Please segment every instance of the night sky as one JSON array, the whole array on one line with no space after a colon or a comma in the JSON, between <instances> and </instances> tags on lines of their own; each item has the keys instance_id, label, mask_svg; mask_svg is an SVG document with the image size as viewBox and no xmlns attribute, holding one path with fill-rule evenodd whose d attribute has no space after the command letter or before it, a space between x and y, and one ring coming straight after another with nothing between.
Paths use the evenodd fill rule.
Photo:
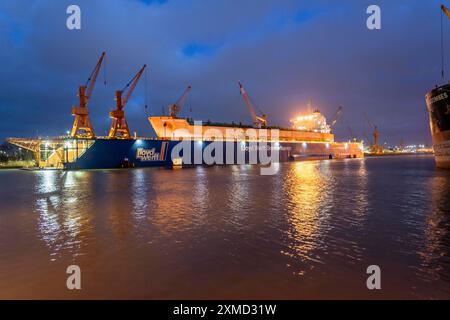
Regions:
<instances>
[{"instance_id":1,"label":"night sky","mask_svg":"<svg viewBox=\"0 0 450 320\"><path fill-rule=\"evenodd\" d=\"M349 127L365 141L371 134L363 113L380 128L380 141L398 145L401 139L406 143L430 143L430 136L424 96L429 89L448 80L440 78L441 61L440 44L440 1L409 0L381 1L311 1L217 0L211 1L169 0L165 1L137 0L80 1L46 0L34 1L18 0L3 0L0 4L0 138L63 135L72 125L71 106L77 103L77 87L86 81L102 51L107 51L104 70L100 74L90 105L91 117L97 135L105 135L110 123L108 113L114 105L114 90L122 88L144 63L149 65L147 75L143 77L125 111L132 131L137 131L140 136L150 136L154 134L146 118L150 115L161 115L162 107L176 101L188 85L192 85L192 92L181 115L206 120L250 123L251 119L239 93L237 81L242 81L255 104L269 116L269 124L288 126L290 118L305 110L309 100L328 117L332 116L339 105L344 106L344 112L336 127L337 139L349 139ZM366 8L371 4L378 4L382 11L382 30L371 31L366 28ZM71 3L81 6L82 29L70 31L66 27L66 9ZM450 75L450 20L444 20L445 51Z\"/></svg>"}]
</instances>

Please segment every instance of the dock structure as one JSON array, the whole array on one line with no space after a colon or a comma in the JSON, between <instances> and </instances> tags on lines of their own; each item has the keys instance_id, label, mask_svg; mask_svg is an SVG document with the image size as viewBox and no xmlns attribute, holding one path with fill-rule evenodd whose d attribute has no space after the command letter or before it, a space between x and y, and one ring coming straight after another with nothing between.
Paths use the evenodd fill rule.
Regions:
<instances>
[{"instance_id":1,"label":"dock structure","mask_svg":"<svg viewBox=\"0 0 450 320\"><path fill-rule=\"evenodd\" d=\"M31 151L39 168L50 168L63 169L65 164L75 161L84 154L87 149L94 143L95 139L84 139L74 138L67 136L60 136L62 137L44 138L8 138L7 142L20 148Z\"/></svg>"}]
</instances>

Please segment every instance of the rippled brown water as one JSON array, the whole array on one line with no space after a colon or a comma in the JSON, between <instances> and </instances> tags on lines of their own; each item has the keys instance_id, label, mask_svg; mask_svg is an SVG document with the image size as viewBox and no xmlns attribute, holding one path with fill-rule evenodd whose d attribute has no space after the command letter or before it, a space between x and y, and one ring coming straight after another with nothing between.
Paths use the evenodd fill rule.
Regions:
<instances>
[{"instance_id":1,"label":"rippled brown water","mask_svg":"<svg viewBox=\"0 0 450 320\"><path fill-rule=\"evenodd\" d=\"M276 176L260 176L258 166L202 167L178 170L154 169L60 172L0 171L0 298L239 298L450 298L450 172L435 169L432 157L395 157L376 159L284 163ZM375 292L366 289L366 267L372 264L380 265L382 274L382 290ZM72 264L80 265L82 273L82 291L66 290L66 267Z\"/></svg>"}]
</instances>

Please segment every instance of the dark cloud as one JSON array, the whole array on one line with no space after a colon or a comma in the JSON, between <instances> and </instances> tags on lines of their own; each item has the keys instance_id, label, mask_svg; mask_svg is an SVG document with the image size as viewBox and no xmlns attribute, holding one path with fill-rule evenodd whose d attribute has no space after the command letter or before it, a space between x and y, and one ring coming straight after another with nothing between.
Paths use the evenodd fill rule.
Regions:
<instances>
[{"instance_id":1,"label":"dark cloud","mask_svg":"<svg viewBox=\"0 0 450 320\"><path fill-rule=\"evenodd\" d=\"M77 102L76 91L78 85L85 82L102 51L107 51L106 67L99 78L90 107L97 134L104 134L109 126L108 112L114 105L114 90L122 88L145 62L149 65L147 76L142 79L126 110L130 126L141 135L151 135L152 131L146 119L147 114L159 114L162 107L176 100L188 85L194 86L188 104L192 106L192 115L186 107L183 114L206 120L251 122L239 94L237 80L241 80L257 105L267 113L272 124L287 125L290 118L304 109L309 99L329 117L333 114L339 104L344 106L344 114L336 129L338 138L349 138L348 125L361 137L370 133L363 112L380 128L382 140L397 144L402 138L407 142L421 143L430 140L423 94L440 81L440 29L439 2L414 0L378 1L382 11L382 31L370 31L365 27L367 2L361 1L300 1L290 0L266 1L262 0L228 1L143 0L77 1L82 11L82 31L70 31L65 27L66 9L73 1L42 0L38 2L18 0L0 3L0 60L2 67L0 74L0 137L15 136L54 135L66 132L71 125L70 107ZM450 35L450 21L446 21L446 29Z\"/></svg>"}]
</instances>

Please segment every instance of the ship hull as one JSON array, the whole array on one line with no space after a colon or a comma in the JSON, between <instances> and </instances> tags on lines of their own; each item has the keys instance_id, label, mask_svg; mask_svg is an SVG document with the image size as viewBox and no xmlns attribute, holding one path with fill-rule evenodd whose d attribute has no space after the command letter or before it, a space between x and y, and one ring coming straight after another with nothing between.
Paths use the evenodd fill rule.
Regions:
<instances>
[{"instance_id":1,"label":"ship hull","mask_svg":"<svg viewBox=\"0 0 450 320\"><path fill-rule=\"evenodd\" d=\"M450 169L450 85L448 84L443 86L435 88L435 89L427 93L426 98L427 109L428 113L433 146L436 164L437 167L446 169Z\"/></svg>"},{"instance_id":2,"label":"ship hull","mask_svg":"<svg viewBox=\"0 0 450 320\"><path fill-rule=\"evenodd\" d=\"M78 156L61 160L61 167L68 170L85 169L137 168L142 167L170 167L182 160L182 166L197 165L256 164L262 163L266 164L269 156L271 162L281 162L297 160L329 159L358 158L363 157L361 143L326 143L310 142L306 143L288 142L263 143L236 141L232 142L216 141L214 146L212 141L187 141L155 139L127 140L95 139L91 145ZM216 151L210 152L213 146ZM210 155L209 159L206 154Z\"/></svg>"}]
</instances>

